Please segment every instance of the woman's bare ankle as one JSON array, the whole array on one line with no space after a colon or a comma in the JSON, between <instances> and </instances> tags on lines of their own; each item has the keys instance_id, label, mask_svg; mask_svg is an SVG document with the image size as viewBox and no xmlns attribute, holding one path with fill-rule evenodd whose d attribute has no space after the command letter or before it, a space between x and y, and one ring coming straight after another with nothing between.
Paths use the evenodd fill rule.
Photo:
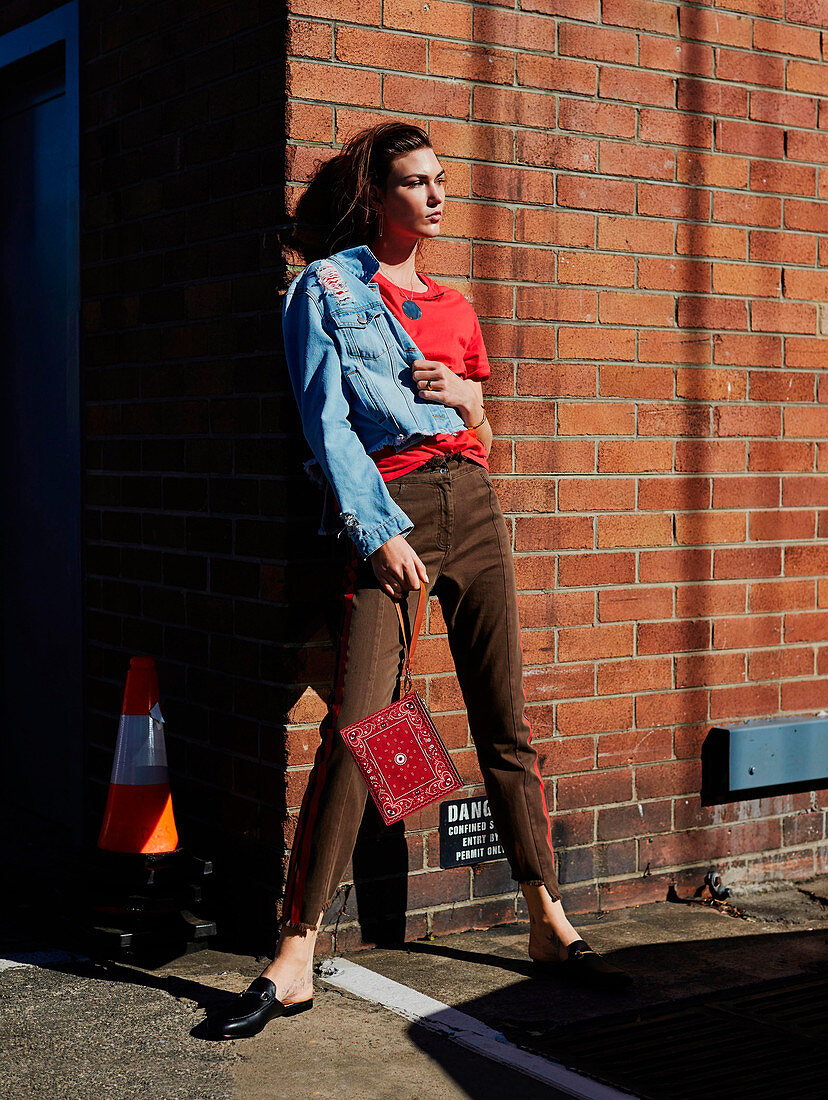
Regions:
<instances>
[{"instance_id":1,"label":"woman's bare ankle","mask_svg":"<svg viewBox=\"0 0 828 1100\"><path fill-rule=\"evenodd\" d=\"M304 930L285 927L280 934L273 960L261 974L273 981L276 988L276 997L286 1004L309 999L313 992L313 958L317 934L316 930Z\"/></svg>"},{"instance_id":2,"label":"woman's bare ankle","mask_svg":"<svg viewBox=\"0 0 828 1100\"><path fill-rule=\"evenodd\" d=\"M529 957L542 961L563 960L568 957L568 945L579 938L579 934L567 918L560 899L553 899L544 885L526 883L523 887L530 918Z\"/></svg>"}]
</instances>

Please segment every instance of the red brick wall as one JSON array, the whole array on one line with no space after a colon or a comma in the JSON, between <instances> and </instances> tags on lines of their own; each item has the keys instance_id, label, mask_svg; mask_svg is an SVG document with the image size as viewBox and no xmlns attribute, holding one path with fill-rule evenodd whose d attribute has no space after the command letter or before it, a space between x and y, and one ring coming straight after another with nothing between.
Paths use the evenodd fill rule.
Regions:
<instances>
[{"instance_id":1,"label":"red brick wall","mask_svg":"<svg viewBox=\"0 0 828 1100\"><path fill-rule=\"evenodd\" d=\"M273 904L280 892L285 812L285 681L297 679L290 666L308 620L285 600L286 579L305 546L295 528L311 510L297 493L299 421L282 361L278 288L284 281L284 262L275 226L284 222L285 16L280 5L248 0L189 0L177 5L91 0L81 5L81 159L86 501L87 827L93 844L100 826L128 657L139 652L156 657L175 814L183 846L214 861L219 932L247 939L251 950L265 951L274 926Z\"/></svg>"},{"instance_id":2,"label":"red brick wall","mask_svg":"<svg viewBox=\"0 0 828 1100\"><path fill-rule=\"evenodd\" d=\"M300 0L293 11L288 105L290 194L323 155L359 126L378 117L419 117L448 168L453 197L443 239L426 253L427 269L473 295L495 364L486 400L497 435L492 463L516 539L531 719L543 760L568 906L575 911L663 896L671 876L696 884L709 863L742 880L825 868L824 797L804 795L704 809L699 806L699 743L712 723L753 715L811 712L826 705L825 575L826 357L826 144L824 3L763 0L726 5L526 1L522 9L439 0L323 6ZM147 652L158 660L176 817L185 846L216 860L223 930L272 932L273 903L280 893L285 805L289 839L313 754L331 670L339 546L316 537L319 500L302 475L300 430L280 350L277 286L286 278L276 226L284 221L285 30L282 7L243 0L190 0L173 8L144 0L88 0L81 4L81 107L82 359L86 473L84 509L87 835L94 845L102 816L128 657ZM366 828L355 858L362 917L389 914L413 936L514 917L515 892L503 862L437 874L436 814L411 821L408 837ZM419 657L420 683L473 791L479 778L436 604ZM0 11L1 34L56 7L56 0L14 0ZM349 929L353 896L344 890L331 911Z\"/></svg>"},{"instance_id":3,"label":"red brick wall","mask_svg":"<svg viewBox=\"0 0 828 1100\"><path fill-rule=\"evenodd\" d=\"M828 548L828 377L828 101L828 5L822 0L740 0L682 5L656 0L535 0L501 4L436 0L290 0L288 163L291 202L315 163L362 125L398 116L424 124L448 173L450 202L442 239L426 248L425 269L469 294L481 318L494 370L487 391L497 489L513 531L520 592L529 712L545 776L568 906L576 911L664 898L669 879L696 883L711 863L735 882L809 873L828 867L823 796L805 794L706 808L700 806L700 743L712 724L828 708ZM500 921L515 913L514 889L501 863L439 874L435 812L409 824L409 933ZM419 683L467 781L476 791L479 778L436 600L432 602ZM327 687L319 681L291 714L289 808L297 812Z\"/></svg>"}]
</instances>

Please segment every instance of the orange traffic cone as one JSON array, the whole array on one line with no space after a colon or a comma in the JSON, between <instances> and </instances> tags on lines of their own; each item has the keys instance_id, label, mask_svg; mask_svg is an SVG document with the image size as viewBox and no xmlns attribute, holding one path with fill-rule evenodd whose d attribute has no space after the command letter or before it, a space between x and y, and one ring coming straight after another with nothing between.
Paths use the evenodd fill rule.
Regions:
<instances>
[{"instance_id":1,"label":"orange traffic cone","mask_svg":"<svg viewBox=\"0 0 828 1100\"><path fill-rule=\"evenodd\" d=\"M108 796L98 847L109 851L132 853L163 853L177 850L178 834L174 820L155 662L152 657L132 657L128 671Z\"/></svg>"}]
</instances>

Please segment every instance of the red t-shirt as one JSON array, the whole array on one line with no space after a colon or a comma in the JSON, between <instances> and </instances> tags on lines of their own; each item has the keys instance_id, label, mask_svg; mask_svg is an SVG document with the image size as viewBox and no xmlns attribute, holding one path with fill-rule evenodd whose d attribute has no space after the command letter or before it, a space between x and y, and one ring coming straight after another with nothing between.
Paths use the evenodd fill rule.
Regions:
<instances>
[{"instance_id":1,"label":"red t-shirt","mask_svg":"<svg viewBox=\"0 0 828 1100\"><path fill-rule=\"evenodd\" d=\"M411 298L412 293L399 288L378 271L373 279L378 284L383 301L422 351L424 358L442 362L461 377L481 381L490 376L490 367L477 315L468 300L456 289L439 285L427 275L419 275L428 290L412 294L423 314L418 320L407 317L402 308L404 301ZM398 452L387 446L371 454L384 480L388 481L417 468L436 455L463 454L488 469L486 449L472 428L455 434L437 434Z\"/></svg>"}]
</instances>

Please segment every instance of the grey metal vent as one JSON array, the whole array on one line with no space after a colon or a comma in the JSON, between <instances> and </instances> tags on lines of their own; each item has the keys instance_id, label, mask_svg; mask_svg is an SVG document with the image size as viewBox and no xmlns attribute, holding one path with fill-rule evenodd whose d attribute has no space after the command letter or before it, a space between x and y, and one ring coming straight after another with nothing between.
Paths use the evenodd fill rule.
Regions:
<instances>
[{"instance_id":1,"label":"grey metal vent","mask_svg":"<svg viewBox=\"0 0 828 1100\"><path fill-rule=\"evenodd\" d=\"M716 727L709 732L702 749L703 783L703 802L708 803L758 797L766 794L818 789L828 785L828 719L823 717L793 718L753 721L724 728Z\"/></svg>"}]
</instances>

